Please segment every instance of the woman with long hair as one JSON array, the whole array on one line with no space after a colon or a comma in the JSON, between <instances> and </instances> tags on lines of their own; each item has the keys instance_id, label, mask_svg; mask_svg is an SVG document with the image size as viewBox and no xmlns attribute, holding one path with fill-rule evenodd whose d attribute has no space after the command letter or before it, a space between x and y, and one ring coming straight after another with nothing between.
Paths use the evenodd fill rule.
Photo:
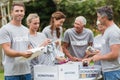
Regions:
<instances>
[{"instance_id":1,"label":"woman with long hair","mask_svg":"<svg viewBox=\"0 0 120 80\"><path fill-rule=\"evenodd\" d=\"M50 25L49 25L42 30L44 31L42 31L46 36L48 38L55 42L57 43L55 44L59 45L56 47L59 47L58 50L59 48L61 52L62 50L61 49L63 48L60 48L61 46L62 32L63 32L62 27L64 22L66 18L65 14L64 13L60 11L58 11L54 12L51 16L50 23Z\"/></svg>"}]
</instances>

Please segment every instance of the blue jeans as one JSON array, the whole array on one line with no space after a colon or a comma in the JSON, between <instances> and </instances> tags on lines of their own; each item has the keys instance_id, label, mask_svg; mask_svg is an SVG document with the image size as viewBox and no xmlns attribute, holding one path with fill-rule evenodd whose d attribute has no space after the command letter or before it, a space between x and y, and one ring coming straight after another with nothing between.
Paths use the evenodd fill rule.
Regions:
<instances>
[{"instance_id":1,"label":"blue jeans","mask_svg":"<svg viewBox=\"0 0 120 80\"><path fill-rule=\"evenodd\" d=\"M31 80L31 74L24 74L26 75L21 75L9 76L5 76L5 80Z\"/></svg>"},{"instance_id":2,"label":"blue jeans","mask_svg":"<svg viewBox=\"0 0 120 80\"><path fill-rule=\"evenodd\" d=\"M117 71L104 72L103 74L104 80L120 80L120 70L115 70Z\"/></svg>"}]
</instances>

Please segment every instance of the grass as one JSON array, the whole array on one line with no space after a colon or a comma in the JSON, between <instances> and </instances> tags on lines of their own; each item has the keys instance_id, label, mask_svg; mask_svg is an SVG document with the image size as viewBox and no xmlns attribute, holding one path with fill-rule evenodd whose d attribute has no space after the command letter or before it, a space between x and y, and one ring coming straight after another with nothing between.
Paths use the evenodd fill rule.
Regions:
<instances>
[{"instance_id":1,"label":"grass","mask_svg":"<svg viewBox=\"0 0 120 80\"><path fill-rule=\"evenodd\" d=\"M4 74L3 70L0 70L0 80L4 80Z\"/></svg>"}]
</instances>

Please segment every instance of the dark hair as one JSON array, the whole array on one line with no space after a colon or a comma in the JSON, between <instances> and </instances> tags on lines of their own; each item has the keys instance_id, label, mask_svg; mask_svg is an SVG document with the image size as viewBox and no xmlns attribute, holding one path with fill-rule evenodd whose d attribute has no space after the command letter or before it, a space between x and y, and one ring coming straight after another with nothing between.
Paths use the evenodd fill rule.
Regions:
<instances>
[{"instance_id":1,"label":"dark hair","mask_svg":"<svg viewBox=\"0 0 120 80\"><path fill-rule=\"evenodd\" d=\"M20 6L24 8L25 11L25 6L23 2L13 2L12 6L11 7L11 12L14 8L14 6Z\"/></svg>"},{"instance_id":2,"label":"dark hair","mask_svg":"<svg viewBox=\"0 0 120 80\"><path fill-rule=\"evenodd\" d=\"M107 16L108 20L113 20L113 12L111 7L107 6L104 6L102 7L98 9L97 10L97 14L98 12L101 16L105 17L103 16Z\"/></svg>"},{"instance_id":3,"label":"dark hair","mask_svg":"<svg viewBox=\"0 0 120 80\"><path fill-rule=\"evenodd\" d=\"M54 19L58 20L63 19L67 18L66 17L61 11L58 11L54 12L51 16L50 24L51 26L51 33L53 36L53 31L55 27L54 24ZM58 39L60 36L60 28L56 28L56 33Z\"/></svg>"}]
</instances>

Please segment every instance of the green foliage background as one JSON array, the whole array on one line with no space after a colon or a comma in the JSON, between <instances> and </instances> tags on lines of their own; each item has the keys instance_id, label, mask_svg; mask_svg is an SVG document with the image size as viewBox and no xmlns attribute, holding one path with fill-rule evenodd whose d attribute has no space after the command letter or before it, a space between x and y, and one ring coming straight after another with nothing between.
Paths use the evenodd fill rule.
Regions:
<instances>
[{"instance_id":1,"label":"green foliage background","mask_svg":"<svg viewBox=\"0 0 120 80\"><path fill-rule=\"evenodd\" d=\"M32 1L25 3L26 9L26 13L25 17L23 21L23 22L26 26L26 17L31 13L37 13L40 17L40 26L41 24L40 29L42 30L45 26L49 25L49 21L52 13L56 11L56 6L52 0L35 0L34 2Z\"/></svg>"},{"instance_id":2,"label":"green foliage background","mask_svg":"<svg viewBox=\"0 0 120 80\"><path fill-rule=\"evenodd\" d=\"M82 0L78 2L78 0L60 0L62 1L58 4L56 4L52 1L54 0L34 0L34 2L32 1L28 3L25 3L26 7L26 15L24 19L24 24L26 24L25 21L26 16L28 16L29 13L38 13L39 17L40 15L41 23L41 31L45 26L49 25L49 22L51 14L55 11L59 10L63 12L67 17L65 22L64 24L64 28L66 29L74 26L73 25L73 24L75 17L82 15L85 17L86 17L87 21L87 26L85 26L93 30L94 34L99 33L96 30L96 22L97 18L96 13L96 9L99 7L109 5L107 6L111 6L114 12L114 18L115 24L116 22L119 26L120 18L119 19L120 11L120 0L83 0L82 2Z\"/></svg>"}]
</instances>

